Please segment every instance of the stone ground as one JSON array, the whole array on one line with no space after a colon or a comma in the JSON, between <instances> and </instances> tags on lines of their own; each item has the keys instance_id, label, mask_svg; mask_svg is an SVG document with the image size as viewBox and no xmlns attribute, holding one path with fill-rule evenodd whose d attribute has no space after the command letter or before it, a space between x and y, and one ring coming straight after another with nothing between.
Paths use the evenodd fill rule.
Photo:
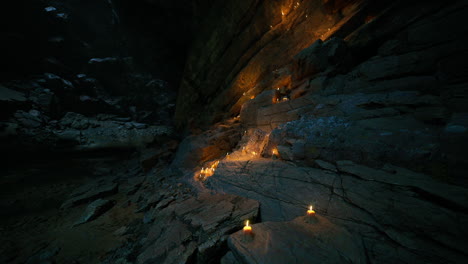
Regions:
<instances>
[{"instance_id":1,"label":"stone ground","mask_svg":"<svg viewBox=\"0 0 468 264\"><path fill-rule=\"evenodd\" d=\"M467 26L463 22L468 12L466 1L458 0L451 4L421 1L374 5L367 1L353 1L350 5L335 1L289 2L287 11L276 1L217 2L219 13L208 16L206 32L198 36L189 58L176 109L176 122L192 133L179 143L171 141L174 129L170 121L175 99L164 91L170 88L154 76L135 75L130 70L128 81L143 89L134 101L101 93L101 84L90 76L76 73L69 77L44 72L26 81L8 81L0 85L2 119L0 123L2 147L21 161L40 160L32 164L5 164L1 179L1 262L12 263L381 263L467 263L468 183L465 171L468 156L467 51ZM93 58L85 61L106 79L121 83L107 67L116 63L130 66L131 58ZM134 155L111 160L93 160L87 154L104 149L119 153L139 149ZM66 154L74 153L86 157L85 161L69 164ZM245 236L241 230L246 219L252 222L253 236ZM303 218L310 203L315 207L317 218ZM45 150L54 150L64 155L64 159L45 157ZM140 99L157 108L146 111L136 108ZM35 157L23 157L24 153L40 153ZM204 125L220 122L209 128Z\"/></svg>"}]
</instances>

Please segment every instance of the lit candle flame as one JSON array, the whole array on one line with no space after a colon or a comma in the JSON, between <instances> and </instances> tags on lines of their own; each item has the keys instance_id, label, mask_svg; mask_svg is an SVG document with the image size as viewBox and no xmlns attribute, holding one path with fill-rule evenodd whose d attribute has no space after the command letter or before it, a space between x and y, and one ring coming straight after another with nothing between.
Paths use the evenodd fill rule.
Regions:
<instances>
[{"instance_id":1,"label":"lit candle flame","mask_svg":"<svg viewBox=\"0 0 468 264\"><path fill-rule=\"evenodd\" d=\"M274 155L278 155L278 150L275 148L272 149L272 154Z\"/></svg>"},{"instance_id":2,"label":"lit candle flame","mask_svg":"<svg viewBox=\"0 0 468 264\"><path fill-rule=\"evenodd\" d=\"M246 224L243 229L245 235L246 234L251 234L252 230L252 228L253 227L249 226L249 219L248 221L247 219Z\"/></svg>"},{"instance_id":3,"label":"lit candle flame","mask_svg":"<svg viewBox=\"0 0 468 264\"><path fill-rule=\"evenodd\" d=\"M313 210L313 206L311 205L310 204L309 210L312 211Z\"/></svg>"}]
</instances>

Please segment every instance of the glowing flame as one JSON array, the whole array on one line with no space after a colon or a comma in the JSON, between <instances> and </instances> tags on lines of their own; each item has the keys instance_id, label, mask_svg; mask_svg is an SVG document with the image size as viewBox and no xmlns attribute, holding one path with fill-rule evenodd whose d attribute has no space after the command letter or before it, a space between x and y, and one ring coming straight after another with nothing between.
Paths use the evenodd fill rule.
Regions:
<instances>
[{"instance_id":1,"label":"glowing flame","mask_svg":"<svg viewBox=\"0 0 468 264\"><path fill-rule=\"evenodd\" d=\"M211 164L211 166L206 168L204 167L200 170L199 177L198 175L199 180L204 180L209 177L213 176L217 167L219 164L219 160L218 160Z\"/></svg>"},{"instance_id":2,"label":"glowing flame","mask_svg":"<svg viewBox=\"0 0 468 264\"><path fill-rule=\"evenodd\" d=\"M243 229L245 235L246 234L250 234L252 232L252 228L253 227L249 226L249 219L248 221L247 219L246 224Z\"/></svg>"},{"instance_id":3,"label":"glowing flame","mask_svg":"<svg viewBox=\"0 0 468 264\"><path fill-rule=\"evenodd\" d=\"M255 97L256 96L251 96L250 100L251 99L254 99Z\"/></svg>"},{"instance_id":4,"label":"glowing flame","mask_svg":"<svg viewBox=\"0 0 468 264\"><path fill-rule=\"evenodd\" d=\"M307 215L310 216L315 216L315 210L314 212L313 208L311 204L308 211L307 210Z\"/></svg>"},{"instance_id":5,"label":"glowing flame","mask_svg":"<svg viewBox=\"0 0 468 264\"><path fill-rule=\"evenodd\" d=\"M281 12L282 16L286 15L285 14L283 10Z\"/></svg>"},{"instance_id":6,"label":"glowing flame","mask_svg":"<svg viewBox=\"0 0 468 264\"><path fill-rule=\"evenodd\" d=\"M278 151L275 147L272 151L273 156L274 155L278 155Z\"/></svg>"}]
</instances>

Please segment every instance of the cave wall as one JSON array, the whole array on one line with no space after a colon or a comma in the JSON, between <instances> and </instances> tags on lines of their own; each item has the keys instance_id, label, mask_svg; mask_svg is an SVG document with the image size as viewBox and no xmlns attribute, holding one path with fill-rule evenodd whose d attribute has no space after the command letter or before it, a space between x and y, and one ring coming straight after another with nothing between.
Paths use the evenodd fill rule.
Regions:
<instances>
[{"instance_id":1,"label":"cave wall","mask_svg":"<svg viewBox=\"0 0 468 264\"><path fill-rule=\"evenodd\" d=\"M225 4L216 8L217 12L206 18L205 32L200 34L191 49L177 103L176 123L193 133L180 144L173 166L191 170L190 176L197 178L199 168L208 166L214 160L220 160L213 176L199 179L208 189L243 196L260 201L260 228L267 228L271 221L290 221L304 214L308 204L313 204L318 214L350 232L363 257L355 263L462 263L466 261L467 192L468 183L465 171L468 158L468 118L467 26L462 22L468 14L468 7L464 1L446 3L422 1L405 2L339 1L244 1L238 9ZM247 243L238 245L232 243L229 248L240 262L268 262L262 250L248 248ZM229 139L240 137L237 145ZM292 255L296 251L280 247ZM207 132L199 128L211 126Z\"/></svg>"},{"instance_id":2,"label":"cave wall","mask_svg":"<svg viewBox=\"0 0 468 264\"><path fill-rule=\"evenodd\" d=\"M201 18L201 28L191 47L180 89L180 95L175 116L179 126L184 126L191 117L197 125L206 125L223 117L237 115L240 110L240 106L252 96L272 87L275 77L273 73L288 64L295 55L318 39L326 39L336 35L344 36L366 21L367 16L378 6L362 1L225 1L214 4L206 17ZM194 109L201 113L195 117L190 114ZM381 9L387 5L385 1L378 4Z\"/></svg>"},{"instance_id":3,"label":"cave wall","mask_svg":"<svg viewBox=\"0 0 468 264\"><path fill-rule=\"evenodd\" d=\"M380 166L387 162L412 169L452 183L467 185L463 170L467 156L466 147L466 59L466 26L460 25L467 8L461 1L448 5L418 1L409 4L401 2L343 1L243 1L234 7L234 3L228 2L213 7L213 11L206 17L200 33L196 36L189 55L177 102L176 123L191 129L206 126L227 118L239 115L241 124L248 128L259 129L271 134L269 152L272 146L286 146L283 150L292 151L292 141L302 141L300 159L310 163L317 159L332 161L347 159L371 166ZM306 119L299 125L300 121L279 127L283 123ZM287 102L275 103L286 96Z\"/></svg>"}]
</instances>

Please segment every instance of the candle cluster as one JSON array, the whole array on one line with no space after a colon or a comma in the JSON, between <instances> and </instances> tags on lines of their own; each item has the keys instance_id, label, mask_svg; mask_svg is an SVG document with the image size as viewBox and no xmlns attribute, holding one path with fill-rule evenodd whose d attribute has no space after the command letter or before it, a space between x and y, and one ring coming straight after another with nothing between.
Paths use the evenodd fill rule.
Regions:
<instances>
[{"instance_id":1,"label":"candle cluster","mask_svg":"<svg viewBox=\"0 0 468 264\"><path fill-rule=\"evenodd\" d=\"M219 159L211 164L211 166L205 168L205 167L202 168L199 174L199 180L207 180L205 179L211 176L214 175L216 169L219 164Z\"/></svg>"},{"instance_id":2,"label":"candle cluster","mask_svg":"<svg viewBox=\"0 0 468 264\"><path fill-rule=\"evenodd\" d=\"M249 239L253 239L253 230L249 220L246 220L245 225L243 228L243 232L244 236L247 240L248 241ZM307 216L305 219L306 223L317 223L318 219L315 217L316 213L313 209L313 207L314 206L310 205L308 210L307 211Z\"/></svg>"}]
</instances>

